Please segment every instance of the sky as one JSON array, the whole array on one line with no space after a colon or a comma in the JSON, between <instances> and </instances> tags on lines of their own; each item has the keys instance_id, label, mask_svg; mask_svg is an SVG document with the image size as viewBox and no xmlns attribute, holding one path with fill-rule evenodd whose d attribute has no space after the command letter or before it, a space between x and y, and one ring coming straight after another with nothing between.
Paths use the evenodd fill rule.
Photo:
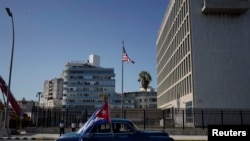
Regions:
<instances>
[{"instance_id":1,"label":"sky","mask_svg":"<svg viewBox=\"0 0 250 141\"><path fill-rule=\"evenodd\" d=\"M11 80L11 90L17 101L23 98L27 100L39 100L36 96L37 92L43 92L44 81L61 77L62 72L65 68L65 64L72 61L86 61L92 53L100 56L100 63L101 67L110 68L114 68L116 83L116 92L121 93L122 71L122 41L124 41L124 46L128 55L136 63L124 63L124 67L123 92L129 92L138 91L141 84L137 81L139 77L138 74L142 71L148 71L153 78L149 85L157 90L156 65L156 42L158 34L169 0L0 0L0 74L8 85L10 68L10 64L12 45L12 20L8 15L5 8L9 7L13 15L15 40L14 41L14 50ZM1 94L0 99L4 99Z\"/></svg>"}]
</instances>

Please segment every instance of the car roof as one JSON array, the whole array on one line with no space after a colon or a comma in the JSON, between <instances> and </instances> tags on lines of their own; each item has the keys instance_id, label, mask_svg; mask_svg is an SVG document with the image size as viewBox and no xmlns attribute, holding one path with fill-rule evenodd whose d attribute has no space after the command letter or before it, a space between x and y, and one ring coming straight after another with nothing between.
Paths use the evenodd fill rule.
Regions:
<instances>
[{"instance_id":1,"label":"car roof","mask_svg":"<svg viewBox=\"0 0 250 141\"><path fill-rule=\"evenodd\" d=\"M128 119L120 118L111 118L111 122L123 122L130 123L132 122Z\"/></svg>"}]
</instances>

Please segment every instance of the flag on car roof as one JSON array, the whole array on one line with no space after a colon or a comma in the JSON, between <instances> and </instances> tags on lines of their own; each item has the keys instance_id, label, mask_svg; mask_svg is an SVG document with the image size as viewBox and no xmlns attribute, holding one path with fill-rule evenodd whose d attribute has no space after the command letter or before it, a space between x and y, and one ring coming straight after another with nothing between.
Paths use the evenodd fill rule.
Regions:
<instances>
[{"instance_id":1,"label":"flag on car roof","mask_svg":"<svg viewBox=\"0 0 250 141\"><path fill-rule=\"evenodd\" d=\"M100 125L101 124L110 123L110 117L109 106L108 102L105 102L101 107L96 110L84 125L83 129L84 127L84 129L82 133L83 134L87 132L94 126Z\"/></svg>"}]
</instances>

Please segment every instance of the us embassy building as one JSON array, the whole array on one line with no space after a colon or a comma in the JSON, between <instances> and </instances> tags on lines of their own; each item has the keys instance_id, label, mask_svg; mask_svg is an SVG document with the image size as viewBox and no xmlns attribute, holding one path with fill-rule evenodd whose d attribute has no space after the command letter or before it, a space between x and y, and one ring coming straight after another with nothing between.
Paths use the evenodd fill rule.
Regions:
<instances>
[{"instance_id":1,"label":"us embassy building","mask_svg":"<svg viewBox=\"0 0 250 141\"><path fill-rule=\"evenodd\" d=\"M175 125L182 125L181 116L184 116L184 124L192 126L198 126L212 124L249 124L248 116L245 111L250 111L250 54L250 10L249 12L250 2L247 0L170 0L158 34L158 38L156 43L157 49L157 107L164 110L168 111L169 115L168 118L172 119ZM180 109L185 109L183 115L178 113Z\"/></svg>"}]
</instances>

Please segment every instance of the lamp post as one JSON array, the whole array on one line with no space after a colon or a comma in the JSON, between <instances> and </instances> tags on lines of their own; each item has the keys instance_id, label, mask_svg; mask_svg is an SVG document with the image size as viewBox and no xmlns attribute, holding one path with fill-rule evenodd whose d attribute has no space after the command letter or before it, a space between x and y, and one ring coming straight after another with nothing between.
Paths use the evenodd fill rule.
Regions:
<instances>
[{"instance_id":1,"label":"lamp post","mask_svg":"<svg viewBox=\"0 0 250 141\"><path fill-rule=\"evenodd\" d=\"M36 96L37 98L38 96L38 100L37 111L36 123L36 127L38 127L38 113L40 112L38 112L40 105L40 95L43 93L39 92L38 92Z\"/></svg>"},{"instance_id":2,"label":"lamp post","mask_svg":"<svg viewBox=\"0 0 250 141\"><path fill-rule=\"evenodd\" d=\"M11 86L11 82L12 66L13 61L14 45L14 22L12 13L9 8L6 8L6 10L7 14L11 17L12 21L13 38L12 44L11 59L10 63L9 76L8 86L7 93L7 98L5 112L4 124L4 128L9 128L8 122L9 106L9 95Z\"/></svg>"}]
</instances>

